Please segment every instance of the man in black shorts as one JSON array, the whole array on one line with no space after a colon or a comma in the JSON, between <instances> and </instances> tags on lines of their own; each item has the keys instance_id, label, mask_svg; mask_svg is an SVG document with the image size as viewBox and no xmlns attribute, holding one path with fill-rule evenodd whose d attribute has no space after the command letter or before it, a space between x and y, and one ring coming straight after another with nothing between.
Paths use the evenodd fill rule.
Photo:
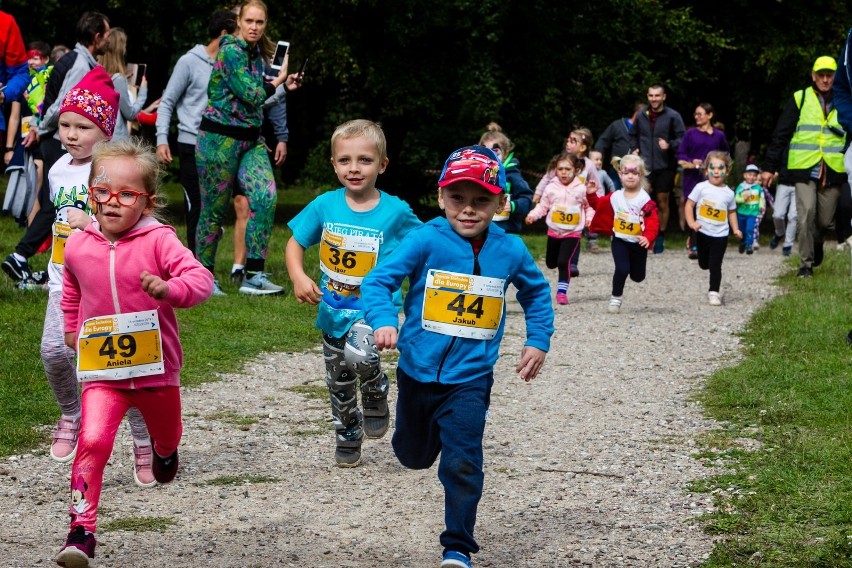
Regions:
<instances>
[{"instance_id":1,"label":"man in black shorts","mask_svg":"<svg viewBox=\"0 0 852 568\"><path fill-rule=\"evenodd\" d=\"M632 152L638 154L643 158L650 173L648 177L651 195L655 197L659 209L660 227L659 234L654 244L654 254L662 253L664 249L664 236L669 217L669 202L670 194L673 189L677 164L675 155L685 131L683 119L677 111L665 106L666 92L662 85L654 84L649 87L647 94L648 104L637 113L633 127L630 132Z\"/></svg>"}]
</instances>

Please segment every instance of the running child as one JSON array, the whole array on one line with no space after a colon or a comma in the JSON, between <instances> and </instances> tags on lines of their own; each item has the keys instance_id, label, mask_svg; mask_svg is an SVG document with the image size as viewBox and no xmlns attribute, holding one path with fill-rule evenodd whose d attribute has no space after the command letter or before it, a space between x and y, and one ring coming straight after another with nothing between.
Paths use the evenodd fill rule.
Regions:
<instances>
[{"instance_id":1,"label":"running child","mask_svg":"<svg viewBox=\"0 0 852 568\"><path fill-rule=\"evenodd\" d=\"M373 330L365 323L360 290L361 281L374 266L397 247L404 236L421 223L405 202L376 188L377 178L388 166L387 145L383 130L376 124L367 120L353 120L338 126L331 138L331 163L343 187L319 196L310 203L288 224L293 233L286 247L286 262L295 297L299 303L319 304L316 326L322 333L326 375L336 436L335 461L339 467L355 467L360 463L362 438L381 438L389 427L389 411L387 401L390 381L381 369L378 350L373 346ZM319 286L304 271L304 254L306 249L319 243L321 278ZM401 308L401 291L395 290L394 301ZM360 386L363 411L357 405L358 382Z\"/></svg>"},{"instance_id":2,"label":"running child","mask_svg":"<svg viewBox=\"0 0 852 568\"><path fill-rule=\"evenodd\" d=\"M493 382L493 371L504 329L505 293L511 283L518 289L517 299L525 311L527 339L516 370L525 382L534 379L542 367L554 328L549 287L523 242L490 221L506 202L504 167L489 148L474 145L454 151L447 160L439 180L438 203L447 216L436 218L408 234L395 252L366 276L362 288L367 323L373 328L376 348L400 350L397 374L398 394L393 449L402 466L414 469L429 469L440 454L438 476L445 489L445 529L439 538L443 549L442 567L471 567L470 556L480 549L473 535L477 508L483 491L483 436ZM405 320L398 335L399 316L394 294L406 277L411 284L405 302Z\"/></svg>"},{"instance_id":3,"label":"running child","mask_svg":"<svg viewBox=\"0 0 852 568\"><path fill-rule=\"evenodd\" d=\"M567 305L569 301L567 295L570 282L570 266L577 266L576 257L579 250L583 230L589 226L594 215L594 210L589 204L586 187L577 176L584 166L583 160L571 153L564 151L556 158L556 176L543 191L539 202L526 217L526 223L530 224L546 215L547 233L546 264L548 268L558 270L556 301L561 305Z\"/></svg>"},{"instance_id":4,"label":"running child","mask_svg":"<svg viewBox=\"0 0 852 568\"><path fill-rule=\"evenodd\" d=\"M498 124L493 122L488 125L487 130L480 138L479 145L489 147L502 162L506 172L506 192L509 198L504 209L495 215L494 222L499 224L507 233L520 234L523 225L523 221L531 209L533 192L521 174L519 162L514 153L514 145Z\"/></svg>"},{"instance_id":5,"label":"running child","mask_svg":"<svg viewBox=\"0 0 852 568\"><path fill-rule=\"evenodd\" d=\"M188 308L209 299L213 289L213 277L181 242L174 229L153 217L158 204L159 165L153 149L131 140L98 144L94 150L89 185L90 205L94 208L96 221L69 237L65 256L64 287L61 305L65 320L66 344L78 351L78 376L82 382L82 419L77 452L71 472L71 530L55 561L63 566L88 567L95 556L97 516L104 472L121 419L131 406L140 409L152 435L152 472L158 483L172 482L178 470L178 447L182 433L180 375L183 357L174 308Z\"/></svg>"},{"instance_id":6,"label":"running child","mask_svg":"<svg viewBox=\"0 0 852 568\"><path fill-rule=\"evenodd\" d=\"M708 297L709 305L722 306L722 298L720 292L723 259L726 251L730 226L737 238L743 239L743 235L740 231L736 213L737 209L734 192L724 183L732 162L730 155L726 152L712 151L705 157L704 166L706 180L696 185L686 202L685 215L689 227L696 231L696 242L699 266L703 270L709 270L710 282Z\"/></svg>"},{"instance_id":7,"label":"running child","mask_svg":"<svg viewBox=\"0 0 852 568\"><path fill-rule=\"evenodd\" d=\"M67 93L60 108L59 125L60 140L68 151L51 168L48 174L49 196L56 210L50 261L48 265L48 285L49 293L40 351L47 379L61 412L61 416L54 430L50 454L52 459L61 463L69 462L75 458L81 421L81 404L73 352L65 343L63 316L60 306L63 290L63 270L65 254L70 250L66 244L71 233L85 228L91 221L91 211L87 204L88 188L93 149L96 143L111 138L118 115L119 96L113 88L111 79L101 66L97 66ZM134 452L134 480L140 487L149 487L156 484L151 471L151 444L145 422L137 409L133 408L128 412Z\"/></svg>"},{"instance_id":8,"label":"running child","mask_svg":"<svg viewBox=\"0 0 852 568\"><path fill-rule=\"evenodd\" d=\"M757 180L760 169L754 163L746 166L743 176L744 181L739 184L735 191L735 199L737 206L737 215L738 224L744 236L739 245L739 254L746 253L750 255L754 253L755 230L766 209L765 195L763 188Z\"/></svg>"},{"instance_id":9,"label":"running child","mask_svg":"<svg viewBox=\"0 0 852 568\"><path fill-rule=\"evenodd\" d=\"M612 294L608 307L609 313L619 313L622 305L624 287L628 277L635 282L641 282L645 279L648 249L655 240L659 230L659 222L656 204L647 192L648 183L647 178L648 172L642 158L637 155L630 154L612 160L618 171L623 188L600 198L596 205L591 231L612 236L611 251L615 265L615 270L612 281Z\"/></svg>"},{"instance_id":10,"label":"running child","mask_svg":"<svg viewBox=\"0 0 852 568\"><path fill-rule=\"evenodd\" d=\"M616 190L615 184L606 169L603 168L603 153L597 150L593 150L589 153L589 157L595 166L597 175L600 182L604 189L605 194L611 193Z\"/></svg>"}]
</instances>

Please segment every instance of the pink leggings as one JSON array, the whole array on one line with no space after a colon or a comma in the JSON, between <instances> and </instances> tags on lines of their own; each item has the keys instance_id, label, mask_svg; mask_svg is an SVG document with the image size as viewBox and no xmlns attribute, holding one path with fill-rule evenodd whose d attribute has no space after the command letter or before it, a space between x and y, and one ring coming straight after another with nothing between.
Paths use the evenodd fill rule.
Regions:
<instances>
[{"instance_id":1,"label":"pink leggings","mask_svg":"<svg viewBox=\"0 0 852 568\"><path fill-rule=\"evenodd\" d=\"M157 454L164 457L170 456L178 447L182 434L181 404L179 386L136 389L118 389L102 383L84 384L82 391L82 418L77 451L71 474L71 506L69 510L72 527L80 525L93 533L96 529L97 511L103 480L104 469L112 452L116 433L123 417L130 407L138 408L146 422Z\"/></svg>"}]
</instances>

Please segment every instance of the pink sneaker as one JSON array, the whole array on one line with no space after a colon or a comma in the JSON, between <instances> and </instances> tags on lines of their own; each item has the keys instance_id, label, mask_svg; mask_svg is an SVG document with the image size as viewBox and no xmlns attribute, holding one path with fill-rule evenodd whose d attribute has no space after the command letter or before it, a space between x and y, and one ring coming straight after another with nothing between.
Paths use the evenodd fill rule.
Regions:
<instances>
[{"instance_id":1,"label":"pink sneaker","mask_svg":"<svg viewBox=\"0 0 852 568\"><path fill-rule=\"evenodd\" d=\"M144 488L152 487L157 484L152 471L152 445L137 446L134 442L133 448L135 461L134 466L134 480L137 486Z\"/></svg>"},{"instance_id":2,"label":"pink sneaker","mask_svg":"<svg viewBox=\"0 0 852 568\"><path fill-rule=\"evenodd\" d=\"M95 556L96 540L94 534L90 533L87 534L82 526L75 526L70 531L65 544L59 552L55 560L58 565L65 567L81 568L93 566L93 561Z\"/></svg>"},{"instance_id":3,"label":"pink sneaker","mask_svg":"<svg viewBox=\"0 0 852 568\"><path fill-rule=\"evenodd\" d=\"M567 293L559 292L556 294L556 298L557 304L561 305L565 305L569 304L569 301L567 297Z\"/></svg>"},{"instance_id":4,"label":"pink sneaker","mask_svg":"<svg viewBox=\"0 0 852 568\"><path fill-rule=\"evenodd\" d=\"M69 420L62 418L57 423L53 435L53 442L51 448L50 455L53 460L62 463L66 463L74 459L76 454L77 444L80 427L80 418L73 420Z\"/></svg>"}]
</instances>

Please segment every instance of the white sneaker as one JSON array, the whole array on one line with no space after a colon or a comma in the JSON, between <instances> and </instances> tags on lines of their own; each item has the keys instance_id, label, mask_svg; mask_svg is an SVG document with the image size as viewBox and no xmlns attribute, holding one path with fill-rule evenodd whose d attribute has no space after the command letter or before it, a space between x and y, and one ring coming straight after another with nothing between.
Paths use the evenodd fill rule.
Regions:
<instances>
[{"instance_id":1,"label":"white sneaker","mask_svg":"<svg viewBox=\"0 0 852 568\"><path fill-rule=\"evenodd\" d=\"M251 295L275 295L284 293L284 288L273 283L269 279L269 274L260 272L251 278L246 278L239 289L239 293Z\"/></svg>"},{"instance_id":2,"label":"white sneaker","mask_svg":"<svg viewBox=\"0 0 852 568\"><path fill-rule=\"evenodd\" d=\"M614 314L620 312L620 308L622 304L622 298L612 297L609 303L608 308L608 312Z\"/></svg>"},{"instance_id":3,"label":"white sneaker","mask_svg":"<svg viewBox=\"0 0 852 568\"><path fill-rule=\"evenodd\" d=\"M708 300L710 305L715 306L722 306L722 299L720 293L711 291L712 292L708 292Z\"/></svg>"}]
</instances>

